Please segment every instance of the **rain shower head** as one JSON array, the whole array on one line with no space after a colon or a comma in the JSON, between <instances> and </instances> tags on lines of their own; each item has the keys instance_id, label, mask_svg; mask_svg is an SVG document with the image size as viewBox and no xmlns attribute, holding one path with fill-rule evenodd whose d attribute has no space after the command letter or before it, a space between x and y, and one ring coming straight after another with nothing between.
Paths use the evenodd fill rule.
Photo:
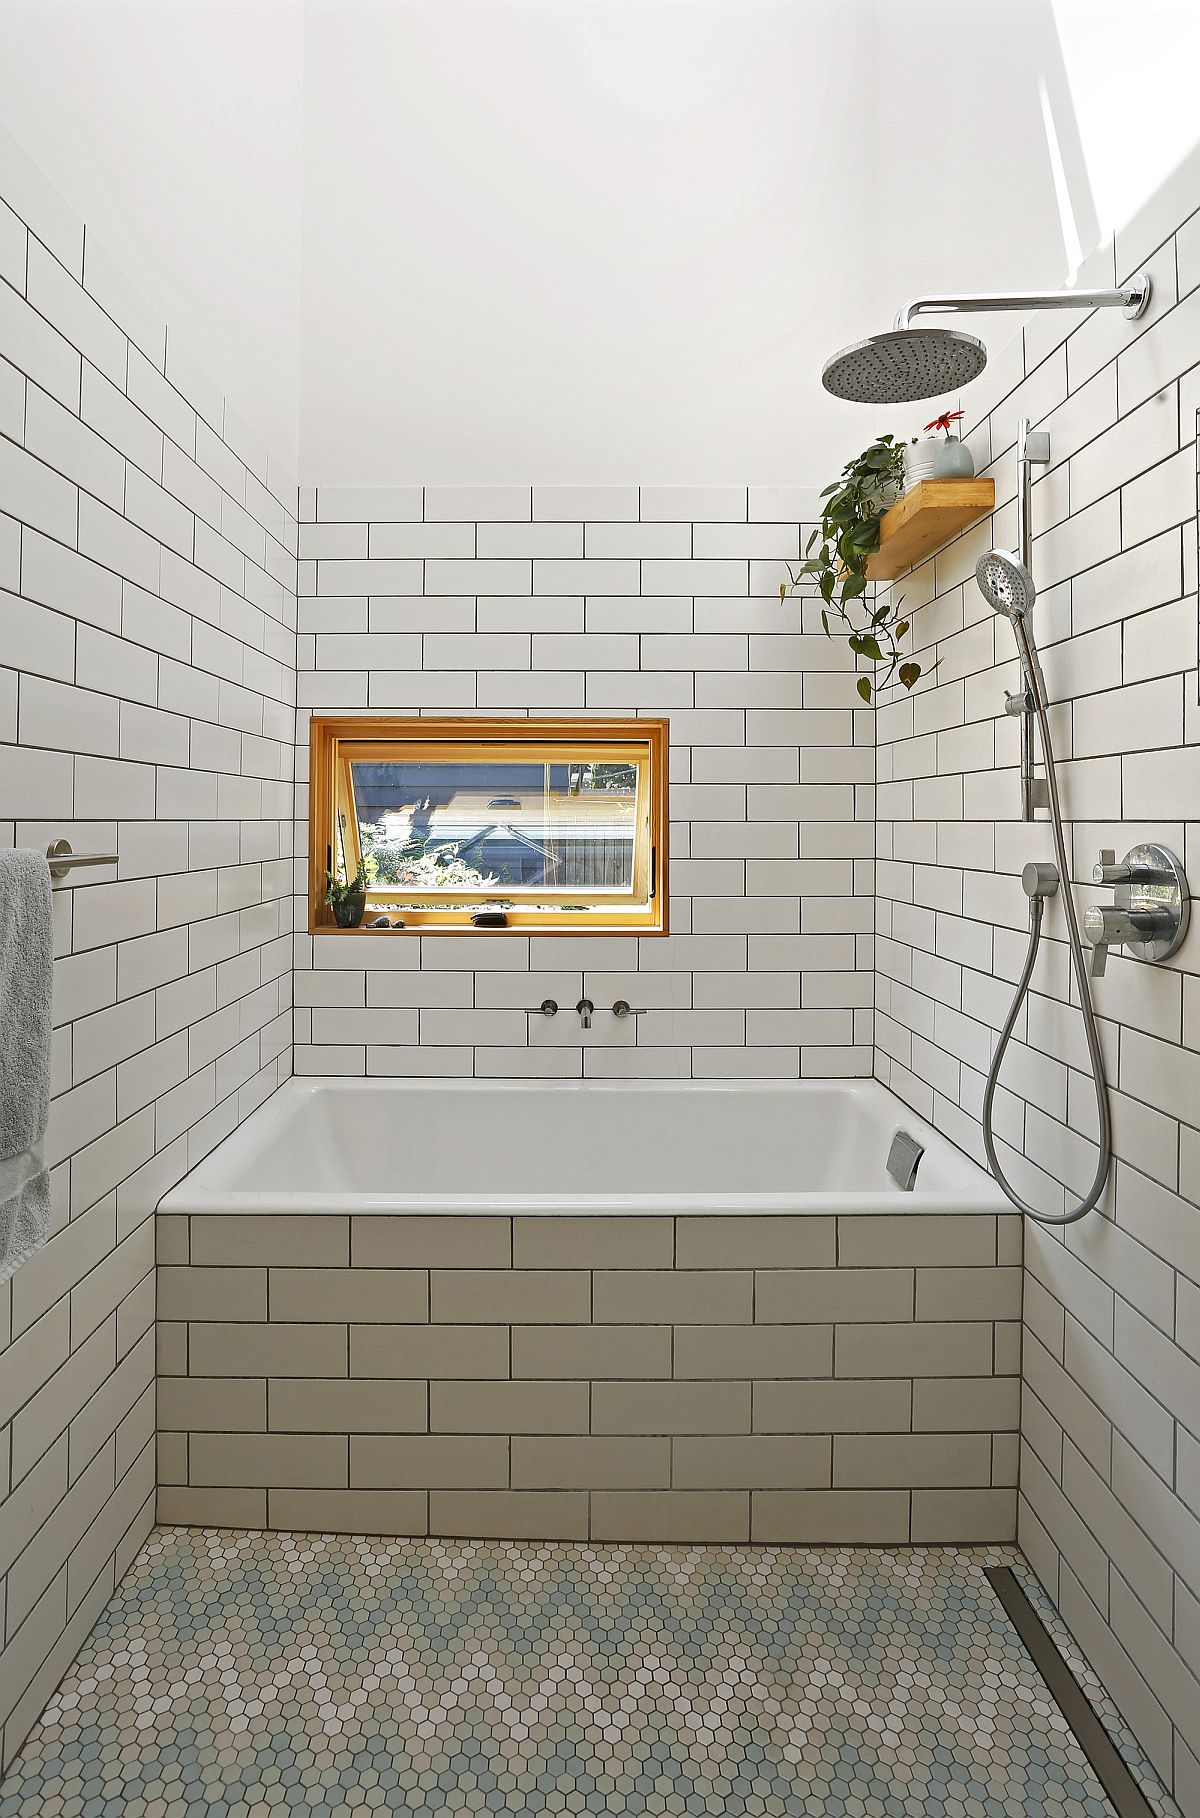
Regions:
<instances>
[{"instance_id":1,"label":"rain shower head","mask_svg":"<svg viewBox=\"0 0 1200 1818\"><path fill-rule=\"evenodd\" d=\"M905 327L874 335L832 356L823 367L822 382L827 392L850 401L886 404L919 400L954 391L980 375L987 361L987 349L982 341L961 331L942 327Z\"/></svg>"},{"instance_id":2,"label":"rain shower head","mask_svg":"<svg viewBox=\"0 0 1200 1818\"><path fill-rule=\"evenodd\" d=\"M912 300L899 312L893 330L872 336L839 352L826 362L821 378L827 392L854 402L893 404L929 398L958 390L983 372L988 350L980 340L956 329L916 326L914 318L923 314L1119 307L1129 321L1145 312L1151 293L1151 279L1141 270L1117 288L925 296Z\"/></svg>"},{"instance_id":3,"label":"rain shower head","mask_svg":"<svg viewBox=\"0 0 1200 1818\"><path fill-rule=\"evenodd\" d=\"M1016 622L1023 619L1033 606L1036 596L1036 589L1030 570L1014 553L994 549L979 558L976 568L977 583L987 603L997 612Z\"/></svg>"}]
</instances>

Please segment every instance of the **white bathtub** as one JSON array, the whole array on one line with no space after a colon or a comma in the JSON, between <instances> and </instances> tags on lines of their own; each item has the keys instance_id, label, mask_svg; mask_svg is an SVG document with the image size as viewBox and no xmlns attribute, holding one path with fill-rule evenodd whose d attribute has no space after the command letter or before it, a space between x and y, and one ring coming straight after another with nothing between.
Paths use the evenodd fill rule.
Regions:
<instances>
[{"instance_id":1,"label":"white bathtub","mask_svg":"<svg viewBox=\"0 0 1200 1818\"><path fill-rule=\"evenodd\" d=\"M164 1197L162 1213L323 1211L503 1214L905 1212L997 1211L1006 1203L986 1174L876 1082L437 1081L292 1079ZM925 1147L913 1191L902 1192L885 1170L892 1139L901 1128Z\"/></svg>"},{"instance_id":2,"label":"white bathtub","mask_svg":"<svg viewBox=\"0 0 1200 1818\"><path fill-rule=\"evenodd\" d=\"M158 1237L160 1520L216 1525L591 1541L885 1544L1012 1540L1016 1529L1012 1455L1019 1410L1021 1222L981 1171L874 1082L708 1083L291 1080L161 1201ZM900 1191L884 1165L898 1127L926 1146L913 1192Z\"/></svg>"}]
</instances>

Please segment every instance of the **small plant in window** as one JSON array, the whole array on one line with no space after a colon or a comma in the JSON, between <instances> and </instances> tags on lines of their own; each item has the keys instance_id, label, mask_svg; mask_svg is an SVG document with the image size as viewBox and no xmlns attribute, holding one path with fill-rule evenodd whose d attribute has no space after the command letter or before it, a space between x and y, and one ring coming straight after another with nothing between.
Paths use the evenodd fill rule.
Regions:
<instances>
[{"instance_id":1,"label":"small plant in window","mask_svg":"<svg viewBox=\"0 0 1200 1818\"><path fill-rule=\"evenodd\" d=\"M347 881L339 878L337 874L329 870L325 872L326 883L325 904L330 908L339 927L348 928L358 927L362 920L366 904L367 876L365 865L360 867L354 878Z\"/></svg>"},{"instance_id":2,"label":"small plant in window","mask_svg":"<svg viewBox=\"0 0 1200 1818\"><path fill-rule=\"evenodd\" d=\"M863 673L857 680L858 695L869 704L876 689L896 679L910 691L922 672L920 664L904 657L899 644L909 628L909 620L898 615L903 595L877 606L867 598L867 560L879 549L881 519L900 494L903 483L903 444L887 433L846 464L839 479L823 489L822 521L806 540L805 558L780 587L781 601L806 582L815 583L823 603L821 617L825 635L832 637L842 630L853 653L877 666L874 677Z\"/></svg>"}]
</instances>

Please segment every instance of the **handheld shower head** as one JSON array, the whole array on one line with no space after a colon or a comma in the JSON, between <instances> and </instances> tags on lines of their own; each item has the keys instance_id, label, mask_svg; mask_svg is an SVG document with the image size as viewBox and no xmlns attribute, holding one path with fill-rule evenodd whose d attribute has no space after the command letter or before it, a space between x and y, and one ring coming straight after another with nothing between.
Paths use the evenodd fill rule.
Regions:
<instances>
[{"instance_id":1,"label":"handheld shower head","mask_svg":"<svg viewBox=\"0 0 1200 1818\"><path fill-rule=\"evenodd\" d=\"M835 354L825 363L821 380L827 392L850 401L887 404L921 400L954 391L978 376L987 362L987 349L982 341L964 332L942 327L905 327L874 335Z\"/></svg>"},{"instance_id":2,"label":"handheld shower head","mask_svg":"<svg viewBox=\"0 0 1200 1818\"><path fill-rule=\"evenodd\" d=\"M1014 553L994 549L979 558L976 567L976 581L987 603L996 611L1016 623L1030 611L1036 599L1036 587L1029 569Z\"/></svg>"}]
</instances>

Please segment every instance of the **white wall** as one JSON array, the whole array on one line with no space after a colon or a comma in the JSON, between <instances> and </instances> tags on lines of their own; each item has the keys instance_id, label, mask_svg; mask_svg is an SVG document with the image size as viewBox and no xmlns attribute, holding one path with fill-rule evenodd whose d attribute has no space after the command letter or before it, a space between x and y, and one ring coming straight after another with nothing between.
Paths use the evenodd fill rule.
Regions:
<instances>
[{"instance_id":1,"label":"white wall","mask_svg":"<svg viewBox=\"0 0 1200 1818\"><path fill-rule=\"evenodd\" d=\"M864 0L797 7L793 0L505 0L307 0L306 13L302 479L323 484L478 482L797 482L825 472L825 439L847 420L818 387L822 354L839 343L849 300L869 290L874 220L870 5ZM848 228L840 193L855 197Z\"/></svg>"},{"instance_id":2,"label":"white wall","mask_svg":"<svg viewBox=\"0 0 1200 1818\"><path fill-rule=\"evenodd\" d=\"M888 414L834 403L819 389L820 364L835 347L889 323L900 302L917 290L1055 286L1153 194L1197 138L1187 82L1200 48L1200 12L1183 0L1144 0L1134 34L1112 0L933 0L688 5L672 0L306 0L302 476L307 483L819 482L872 432L920 428L924 407ZM1018 325L1010 316L979 319L979 330L997 351Z\"/></svg>"},{"instance_id":3,"label":"white wall","mask_svg":"<svg viewBox=\"0 0 1200 1818\"><path fill-rule=\"evenodd\" d=\"M287 468L296 471L302 17L298 0L0 0L0 120L111 254L115 283L131 283L212 380L217 378L233 407Z\"/></svg>"},{"instance_id":4,"label":"white wall","mask_svg":"<svg viewBox=\"0 0 1200 1818\"><path fill-rule=\"evenodd\" d=\"M1200 54L1200 11L1187 0L1140 0L1136 33L1118 0L804 0L355 0L0 0L0 117L163 319L285 465L296 466L297 413L305 483L816 483L877 428L918 428L923 409L891 415L831 402L818 385L825 354L881 325L915 289L1056 284L1154 192L1198 137L1188 85ZM1006 317L979 326L996 349L1016 325Z\"/></svg>"},{"instance_id":5,"label":"white wall","mask_svg":"<svg viewBox=\"0 0 1200 1818\"><path fill-rule=\"evenodd\" d=\"M1196 105L1196 72L1200 54L1200 11L1191 0L1140 0L1132 12L1126 0L1052 0L1065 74L1100 237L1110 237L1144 207L1194 148L1200 136Z\"/></svg>"},{"instance_id":6,"label":"white wall","mask_svg":"<svg viewBox=\"0 0 1200 1818\"><path fill-rule=\"evenodd\" d=\"M1200 142L1193 87L1200 50L1200 8L1185 0L1068 0L905 0L903 7L874 0L879 235L875 247L875 308L851 310L847 339L887 326L909 296L932 292L1056 287L1072 281L1083 259L1114 240ZM979 315L971 325L996 355L1021 327L1017 317ZM1081 281L1113 282L1111 261L1101 261ZM918 428L928 413L918 404L896 429ZM852 410L860 425L873 426L872 412ZM1121 276L1132 267L1117 253ZM1133 249L1136 262L1153 242Z\"/></svg>"}]
</instances>

